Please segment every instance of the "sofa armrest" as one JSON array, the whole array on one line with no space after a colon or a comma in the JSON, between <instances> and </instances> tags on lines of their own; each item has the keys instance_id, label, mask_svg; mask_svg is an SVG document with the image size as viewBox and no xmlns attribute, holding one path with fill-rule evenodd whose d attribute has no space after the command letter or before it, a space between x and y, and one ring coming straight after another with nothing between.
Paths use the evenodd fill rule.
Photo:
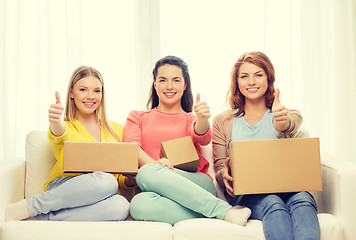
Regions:
<instances>
[{"instance_id":1,"label":"sofa armrest","mask_svg":"<svg viewBox=\"0 0 356 240\"><path fill-rule=\"evenodd\" d=\"M0 227L4 220L5 207L9 203L15 202L20 200L24 198L24 194L25 172L25 160L21 160L17 161L1 162L0 165L0 221Z\"/></svg>"},{"instance_id":2,"label":"sofa armrest","mask_svg":"<svg viewBox=\"0 0 356 240\"><path fill-rule=\"evenodd\" d=\"M343 226L346 239L356 239L356 230L355 226L356 208L354 204L356 203L356 193L355 189L356 177L356 163L349 161L342 161L337 159L333 156L326 154L322 155L322 178L323 192L317 192L315 196L318 204L319 212L322 213L329 213L335 215L341 222Z\"/></svg>"}]
</instances>

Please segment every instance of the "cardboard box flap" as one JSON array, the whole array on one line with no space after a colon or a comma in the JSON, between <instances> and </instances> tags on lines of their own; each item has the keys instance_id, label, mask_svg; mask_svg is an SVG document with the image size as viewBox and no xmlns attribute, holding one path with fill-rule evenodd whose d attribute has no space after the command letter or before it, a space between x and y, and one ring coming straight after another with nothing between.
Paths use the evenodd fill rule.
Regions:
<instances>
[{"instance_id":1,"label":"cardboard box flap","mask_svg":"<svg viewBox=\"0 0 356 240\"><path fill-rule=\"evenodd\" d=\"M244 194L271 193L284 192L315 191L322 191L321 174L320 149L318 138L294 138L292 139L256 140L250 141L235 141L230 144L230 153L232 174L234 178L233 186L235 195Z\"/></svg>"},{"instance_id":2,"label":"cardboard box flap","mask_svg":"<svg viewBox=\"0 0 356 240\"><path fill-rule=\"evenodd\" d=\"M190 136L179 138L172 140L166 141L161 143L161 155L166 158L170 160L175 167L187 171L192 172L196 172L198 168L199 162L199 157L193 142Z\"/></svg>"},{"instance_id":3,"label":"cardboard box flap","mask_svg":"<svg viewBox=\"0 0 356 240\"><path fill-rule=\"evenodd\" d=\"M95 142L73 141L64 141L63 164L63 172L87 172L100 171L112 173L137 173L138 169L138 144L134 143L108 142Z\"/></svg>"}]
</instances>

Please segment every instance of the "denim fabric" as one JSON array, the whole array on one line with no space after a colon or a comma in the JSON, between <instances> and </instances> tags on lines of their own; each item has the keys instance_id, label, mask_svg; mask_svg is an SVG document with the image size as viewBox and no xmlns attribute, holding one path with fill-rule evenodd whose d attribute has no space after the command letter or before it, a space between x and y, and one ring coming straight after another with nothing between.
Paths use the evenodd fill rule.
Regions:
<instances>
[{"instance_id":1,"label":"denim fabric","mask_svg":"<svg viewBox=\"0 0 356 240\"><path fill-rule=\"evenodd\" d=\"M231 207L228 203L216 197L216 191L212 180L206 174L200 173L191 173L175 169L172 170L160 164L153 163L142 166L137 175L136 180L138 185L143 192L135 196L132 200L130 206L130 212L132 217L136 220L142 220L166 222L172 225L179 221L187 219L195 218L212 217L222 219Z\"/></svg>"},{"instance_id":2,"label":"denim fabric","mask_svg":"<svg viewBox=\"0 0 356 240\"><path fill-rule=\"evenodd\" d=\"M35 196L27 200L28 208L31 216L36 216L36 220L52 220L59 221L63 220L72 221L107 221L122 220L126 219L129 213L129 203L122 195L115 195L118 188L118 183L116 178L111 174L100 172L94 172L73 177L67 177L57 178L51 181L44 193Z\"/></svg>"},{"instance_id":3,"label":"denim fabric","mask_svg":"<svg viewBox=\"0 0 356 240\"><path fill-rule=\"evenodd\" d=\"M241 205L249 207L252 212L250 219L255 219L262 220L264 233L267 240L297 240L301 239L306 240L320 240L320 228L317 216L317 207L314 199L309 192L297 192L295 193L258 194L244 195L236 196L235 198L229 197L229 203L234 206L237 205Z\"/></svg>"}]
</instances>

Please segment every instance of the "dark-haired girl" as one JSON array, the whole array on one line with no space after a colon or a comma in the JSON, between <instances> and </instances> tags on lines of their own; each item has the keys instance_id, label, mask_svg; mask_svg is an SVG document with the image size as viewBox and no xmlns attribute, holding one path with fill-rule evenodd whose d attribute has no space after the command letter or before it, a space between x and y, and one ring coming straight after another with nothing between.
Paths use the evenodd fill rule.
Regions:
<instances>
[{"instance_id":1,"label":"dark-haired girl","mask_svg":"<svg viewBox=\"0 0 356 240\"><path fill-rule=\"evenodd\" d=\"M184 61L177 57L168 56L158 61L153 71L153 79L150 97L147 105L149 111L132 111L128 117L124 129L124 141L138 143L140 147L139 154L139 169L136 180L138 185L142 191L132 199L130 206L130 213L134 220L158 221L173 224L184 219L208 217L223 219L241 225L245 225L250 214L250 209L238 206L233 207L226 202L216 197L216 191L212 179L207 173L209 162L200 154L202 145L208 145L211 140L211 131L209 121L211 115L207 103L199 100L201 95L197 95L194 107L188 67ZM192 173L173 168L171 161L160 156L161 142L186 136L191 136L198 152L200 160L197 172Z\"/></svg>"}]
</instances>

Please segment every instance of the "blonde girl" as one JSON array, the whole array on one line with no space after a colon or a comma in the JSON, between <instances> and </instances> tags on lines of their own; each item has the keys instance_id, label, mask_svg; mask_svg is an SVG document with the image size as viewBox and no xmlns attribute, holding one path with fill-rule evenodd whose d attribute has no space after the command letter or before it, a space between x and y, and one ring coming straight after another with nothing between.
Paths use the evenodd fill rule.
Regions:
<instances>
[{"instance_id":1,"label":"blonde girl","mask_svg":"<svg viewBox=\"0 0 356 240\"><path fill-rule=\"evenodd\" d=\"M71 221L109 221L126 219L129 213L129 203L122 195L116 195L118 187L127 188L134 184L124 175L113 175L105 172L81 173L63 173L63 148L65 140L80 141L109 142L121 142L123 129L121 124L107 121L105 112L104 89L104 83L101 74L94 67L82 66L73 71L68 87L64 120L60 119L64 109L58 91L55 95L57 101L49 107L49 123L48 138L52 149L57 161L50 173L48 181L44 185L45 192L30 198L9 205L6 210L6 220L20 220L32 217L38 220Z\"/></svg>"}]
</instances>

